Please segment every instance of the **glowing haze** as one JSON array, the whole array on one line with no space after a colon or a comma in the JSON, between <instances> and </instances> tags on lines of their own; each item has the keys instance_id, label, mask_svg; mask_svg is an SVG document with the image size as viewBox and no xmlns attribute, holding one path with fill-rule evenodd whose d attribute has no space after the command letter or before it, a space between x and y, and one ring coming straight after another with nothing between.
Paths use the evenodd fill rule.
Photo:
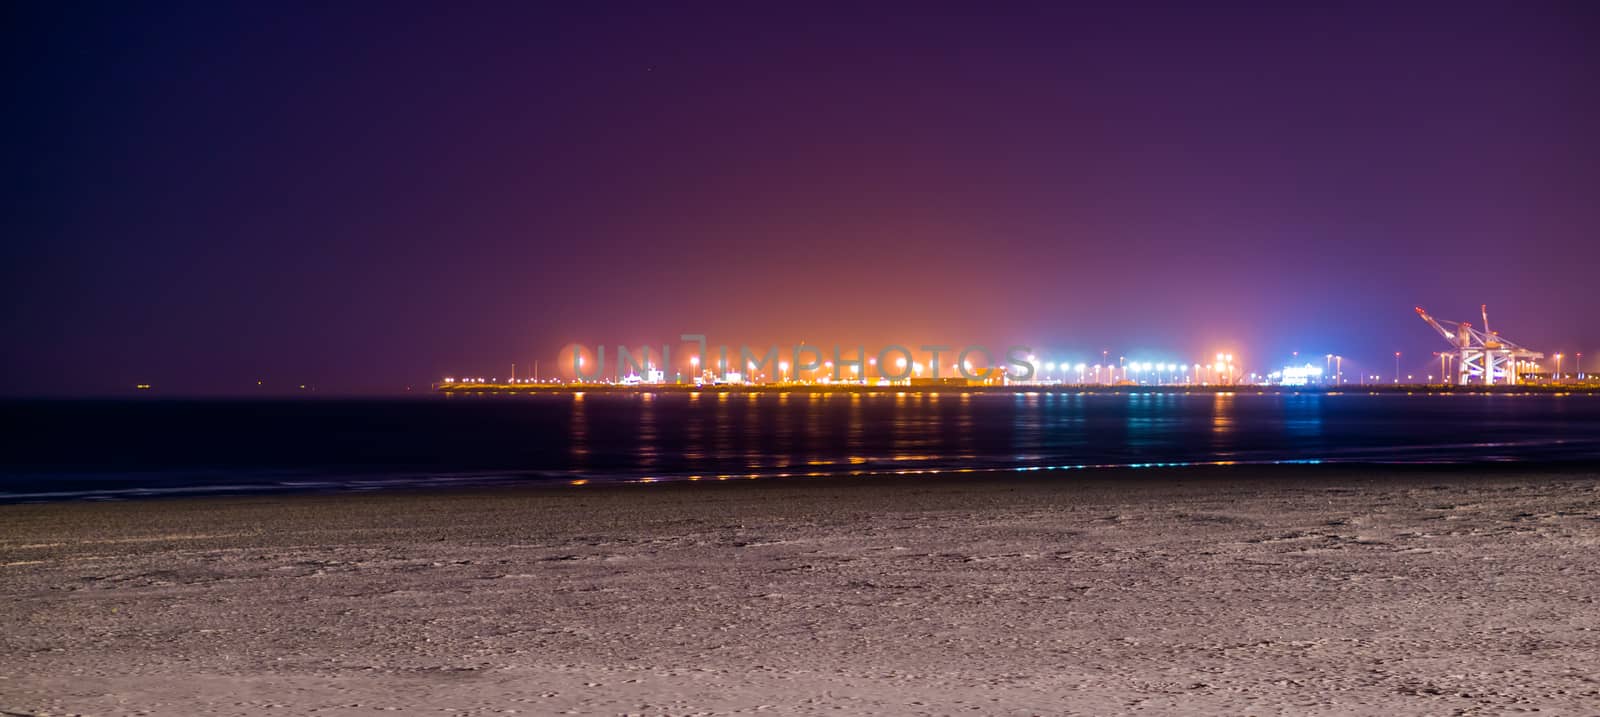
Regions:
<instances>
[{"instance_id":1,"label":"glowing haze","mask_svg":"<svg viewBox=\"0 0 1600 717\"><path fill-rule=\"evenodd\" d=\"M11 3L3 10L6 53L5 369L0 389L10 394L109 394L146 382L176 394L288 392L305 383L331 393L396 393L451 373L496 374L512 363L551 362L567 343L658 345L691 330L722 344L1021 344L1072 362L1122 355L1192 361L1223 349L1273 369L1290 354L1340 353L1387 373L1394 350L1419 374L1444 343L1411 312L1419 303L1439 317L1472 320L1486 301L1496 330L1539 351L1600 355L1593 272L1599 264L1600 20L1591 3L1372 5L1361 8L1149 6L1126 10L1037 7L926 9L599 6L571 15L546 4L153 4L94 7Z\"/></svg>"}]
</instances>

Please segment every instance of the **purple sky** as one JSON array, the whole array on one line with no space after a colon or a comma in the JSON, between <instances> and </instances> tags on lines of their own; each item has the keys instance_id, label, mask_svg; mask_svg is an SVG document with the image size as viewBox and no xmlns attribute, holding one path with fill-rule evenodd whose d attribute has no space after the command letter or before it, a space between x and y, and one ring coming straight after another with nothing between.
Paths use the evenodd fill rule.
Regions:
<instances>
[{"instance_id":1,"label":"purple sky","mask_svg":"<svg viewBox=\"0 0 1600 717\"><path fill-rule=\"evenodd\" d=\"M1102 10L969 4L943 10L737 4L593 4L590 14L558 14L551 3L203 3L75 4L35 2L0 7L5 56L4 363L0 394L107 394L147 381L171 393L229 394L313 384L330 393L392 393L453 373L503 375L507 363L552 362L566 342L657 344L694 331L724 343L1026 343L1065 359L1096 360L1101 352L1185 362L1227 348L1257 370L1281 364L1290 351L1342 354L1390 373L1395 350L1420 374L1444 345L1411 311L1471 322L1486 301L1493 328L1534 349L1584 353L1600 369L1600 130L1600 12L1593 3L1330 3L1327 9L1236 3Z\"/></svg>"}]
</instances>

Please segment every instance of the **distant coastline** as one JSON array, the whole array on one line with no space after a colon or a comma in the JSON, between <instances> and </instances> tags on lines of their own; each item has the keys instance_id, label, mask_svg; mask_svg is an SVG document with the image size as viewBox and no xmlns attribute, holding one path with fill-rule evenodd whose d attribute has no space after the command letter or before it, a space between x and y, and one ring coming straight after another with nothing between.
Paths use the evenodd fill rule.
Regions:
<instances>
[{"instance_id":1,"label":"distant coastline","mask_svg":"<svg viewBox=\"0 0 1600 717\"><path fill-rule=\"evenodd\" d=\"M1049 385L976 385L947 384L878 386L854 384L736 384L725 385L643 384L638 385L577 383L481 384L452 383L435 385L432 392L447 396L481 397L514 395L704 393L770 394L775 393L856 394L911 393L990 394L1002 393L1158 394L1349 395L1401 394L1406 395L1556 395L1566 394L1592 396L1600 394L1600 382L1569 385L1457 386L1430 384L1368 385L1288 387L1245 385L1230 386L1108 385L1055 384Z\"/></svg>"}]
</instances>

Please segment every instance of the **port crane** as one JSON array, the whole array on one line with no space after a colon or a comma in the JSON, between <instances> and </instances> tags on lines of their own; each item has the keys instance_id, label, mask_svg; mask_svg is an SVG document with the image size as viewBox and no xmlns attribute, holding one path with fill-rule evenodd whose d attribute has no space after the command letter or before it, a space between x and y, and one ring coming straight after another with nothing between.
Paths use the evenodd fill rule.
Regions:
<instances>
[{"instance_id":1,"label":"port crane","mask_svg":"<svg viewBox=\"0 0 1600 717\"><path fill-rule=\"evenodd\" d=\"M1498 333L1489 329L1486 305L1481 305L1483 330L1474 329L1470 323L1435 319L1419 306L1415 310L1419 316L1450 343L1456 355L1458 364L1457 383L1462 386L1477 382L1484 385L1515 384L1519 379L1519 367L1525 362L1530 362L1545 358L1543 353L1530 350L1501 337Z\"/></svg>"}]
</instances>

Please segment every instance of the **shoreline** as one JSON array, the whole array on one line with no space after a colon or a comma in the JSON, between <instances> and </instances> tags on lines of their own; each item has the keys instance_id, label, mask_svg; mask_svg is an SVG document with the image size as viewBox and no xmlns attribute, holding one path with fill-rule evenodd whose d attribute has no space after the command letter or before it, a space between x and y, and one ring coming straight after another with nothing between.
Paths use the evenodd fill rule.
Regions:
<instances>
[{"instance_id":1,"label":"shoreline","mask_svg":"<svg viewBox=\"0 0 1600 717\"><path fill-rule=\"evenodd\" d=\"M776 394L782 393L854 394L907 393L996 394L1041 393L1114 394L1285 395L1458 395L1471 396L1494 395L1598 395L1600 383L1591 382L1568 384L1471 385L1427 384L1347 384L1343 386L1310 386L1296 387L1246 384L1220 385L1048 384L1029 385L953 384L945 383L909 385L817 384L808 383L707 385L673 384L435 384L431 389L432 395L475 397L529 395L696 393Z\"/></svg>"},{"instance_id":2,"label":"shoreline","mask_svg":"<svg viewBox=\"0 0 1600 717\"><path fill-rule=\"evenodd\" d=\"M479 476L420 474L414 479L365 480L349 478L343 483L306 478L293 482L148 486L60 492L0 493L0 506L66 503L101 503L307 496L357 496L382 494L441 495L484 492L505 493L639 488L663 490L670 486L733 486L811 483L871 484L877 482L916 485L950 481L968 483L1019 481L1139 481L1153 477L1197 480L1314 479L1355 472L1381 472L1394 477L1436 475L1467 477L1528 474L1585 475L1598 470L1594 461L1412 462L1378 462L1301 459L1297 460L1168 462L1112 465L875 469L692 476L674 475L600 477L588 476L557 477L506 471L485 471ZM393 474L382 471L371 471L374 478Z\"/></svg>"},{"instance_id":3,"label":"shoreline","mask_svg":"<svg viewBox=\"0 0 1600 717\"><path fill-rule=\"evenodd\" d=\"M1600 466L1548 471L1501 465L1472 468L1279 466L1155 470L1138 479L1082 471L1067 478L1016 474L191 498L120 502L0 505L0 649L23 658L0 665L0 710L24 713L368 714L377 708L467 714L629 713L948 714L1306 713L1580 712L1600 699L1600 551Z\"/></svg>"},{"instance_id":4,"label":"shoreline","mask_svg":"<svg viewBox=\"0 0 1600 717\"><path fill-rule=\"evenodd\" d=\"M618 384L434 384L423 389L385 392L318 389L293 392L255 393L206 393L164 392L159 386L146 390L80 395L43 392L14 394L0 400L13 403L121 401L157 402L166 401L222 402L243 401L394 401L403 402L455 397L470 398L498 396L565 395L579 394L626 395L673 393L800 393L833 394L924 393L973 394L1052 393L1128 395L1132 394L1263 395L1443 395L1476 396L1555 395L1600 396L1600 382L1590 381L1561 384L1477 385L1421 384L1347 384L1343 386L1189 385L1044 384L1038 385L956 385L950 384L885 386L850 384L748 384L732 385L644 384L633 386Z\"/></svg>"}]
</instances>

